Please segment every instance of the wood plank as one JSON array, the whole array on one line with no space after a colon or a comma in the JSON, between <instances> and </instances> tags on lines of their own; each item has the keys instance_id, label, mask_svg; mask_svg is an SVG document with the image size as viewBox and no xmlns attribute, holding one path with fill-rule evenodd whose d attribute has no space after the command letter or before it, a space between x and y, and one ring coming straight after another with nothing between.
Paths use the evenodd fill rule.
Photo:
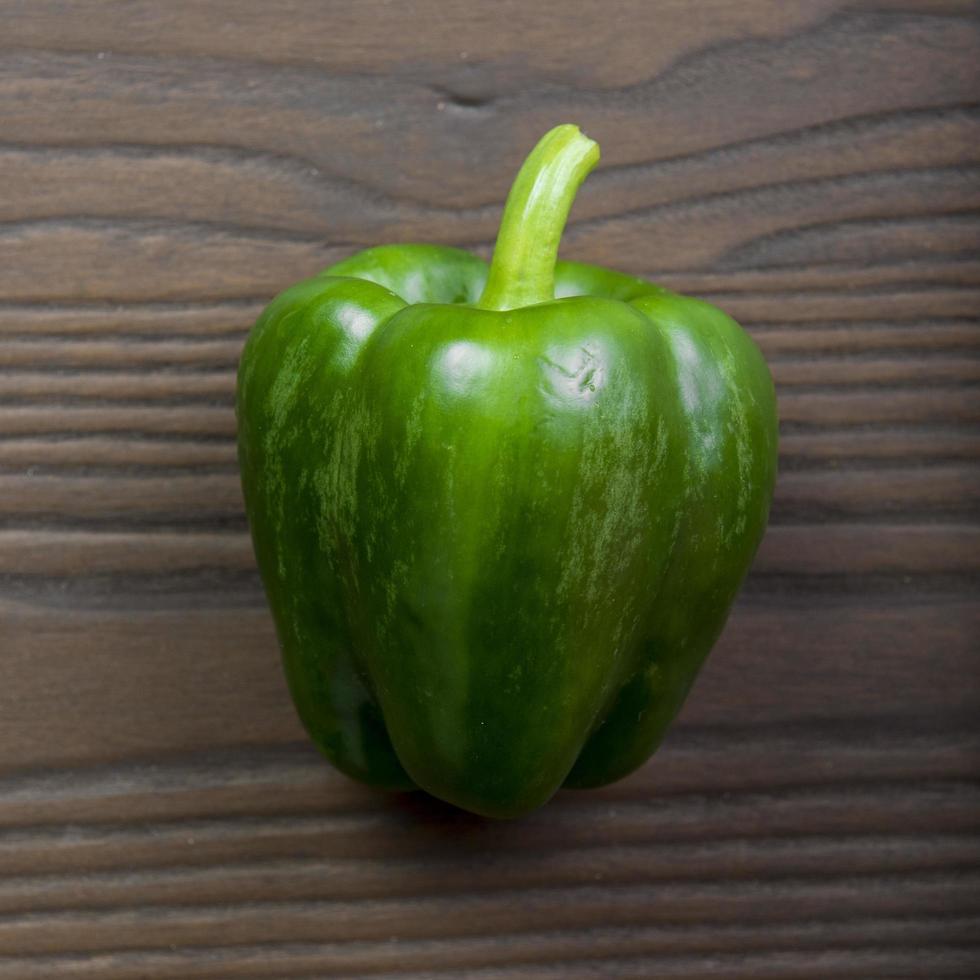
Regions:
<instances>
[{"instance_id":1,"label":"wood plank","mask_svg":"<svg viewBox=\"0 0 980 980\"><path fill-rule=\"evenodd\" d=\"M626 181L610 181L611 187L602 187L602 211L575 224L569 235L570 255L621 264L622 256L661 254L671 257L659 272L719 261L740 265L768 264L770 252L803 265L834 258L866 259L918 253L926 230L933 256L946 245L961 250L976 242L976 227L962 229L956 246L957 226L949 227L949 212L975 208L976 177L967 169L976 142L966 130L958 139L935 139L933 134L912 133L903 144L946 147L948 166L918 167L894 159L894 134L883 141L887 169L865 174L852 172L854 159L869 160L865 146L847 158L853 165L846 175L790 178L780 173L770 184L719 191L717 173L705 174L700 189L684 189L666 180L661 203L637 201L635 186L659 186L657 178L640 180L632 159ZM127 208L125 221L98 217L98 208L71 219L59 208L56 218L9 225L0 240L0 286L9 298L38 299L37 284L19 273L28 254L62 273L45 284L45 298L170 299L177 295L222 298L257 289L272 292L299 275L312 273L338 254L314 240L304 240L293 222L276 234L259 233L256 220L240 225L202 217L200 208L193 209L194 221L175 227L162 222L159 208L144 220ZM115 117L138 129L158 117L155 131L146 135L146 146L159 144L158 132L166 131L172 140L199 146L213 145L222 127L230 127L224 146L237 147L243 139L262 155L271 151L254 145L255 139L271 142L268 119L307 119L307 131L329 119L329 113L310 118L306 107L294 106L294 90L314 91L319 81L303 68L283 69L274 85L263 85L255 94L265 101L266 115L255 116L256 107L242 102L236 77L242 66L229 63L223 73L206 70L208 98L214 101L208 134L185 129L192 114L179 112L194 86L188 62L113 58L94 65L90 57L74 54L49 57L40 91L62 146L90 111L84 139L90 142L92 132L106 132L107 142L119 142L108 133ZM473 187L466 175L438 174L414 159L402 140L395 151L390 141L401 137L401 126L387 126L381 116L378 125L345 148L346 173L335 174L342 161L332 157L333 181L340 184L321 206L329 213L332 241L371 243L379 238L380 220L395 238L415 237L423 225L436 240L489 242L498 208L490 201L461 203L462 188ZM943 99L967 98L971 79L968 60L952 69L960 50L953 42L958 18L948 16L931 18L895 17L891 20L893 44L914 63L921 62L932 46L947 43L950 59ZM387 200L379 212L376 195L380 192L392 199L443 200L450 213L440 234L434 214L406 226L391 225ZM628 104L620 111L603 110L596 132L612 145L625 148L647 127L633 118ZM402 160L405 172L399 175L398 188L359 187L355 179L364 177L357 153ZM811 135L798 116L770 121L768 132L759 132L757 140L804 131L818 143L842 138L854 143L851 129L831 135L818 128L831 122L823 117L809 121L819 130ZM669 130L676 153L691 155L717 153L719 146L704 146L705 127L685 134L674 109ZM825 23L815 34L817 50L834 53L841 33L851 42L869 27L843 19ZM362 101L365 116L381 113L392 97L382 82L365 89L360 79L344 79ZM16 140L22 125L29 125L33 139L42 138L48 123L35 112L24 119L11 99L10 138ZM139 112L118 110L150 85L162 86L173 95L164 105L140 103ZM793 41L774 41L771 53L778 63L781 58L813 59L814 50L800 51ZM416 85L415 90L402 91L400 99L417 112L431 97L431 87ZM722 69L706 73L705 78L722 79L729 60L739 62L735 50L720 50L712 55ZM154 267L152 295L139 297L149 278L131 275L132 265ZM21 54L8 57L12 78L35 68ZM743 163L735 168L725 159L727 172L766 173L769 168ZM620 216L615 183L626 184L630 205ZM457 210L461 205L479 212L462 232ZM896 93L904 89L905 76L894 77L893 60L879 66L894 79ZM335 148L341 145L334 123L319 135ZM485 162L505 172L503 151L511 149L507 140L498 141L500 159ZM286 212L311 213L309 208L296 207L296 197L279 203ZM764 84L762 78L748 80L740 63L742 96L747 85ZM96 108L110 96L114 103L114 117ZM337 220L341 203L348 204L351 224ZM710 93L722 101L718 119L725 120L724 103L728 90ZM237 200L237 195L209 194L209 200ZM924 105L930 98L919 82L916 95ZM840 154L831 149L826 155L841 167ZM279 215L281 207L267 201L266 210ZM319 168L302 163L304 178ZM602 124L617 128L606 140ZM113 188L112 197L119 182L114 176L104 186ZM605 99L615 105L618 99L615 89ZM366 215L373 208L379 219L372 223ZM815 154L803 152L800 159L810 162ZM193 183L195 160L187 160ZM372 175L375 180L388 180L383 173ZM325 94L322 105L336 104ZM433 137L443 140L437 124ZM438 156L439 146L425 148ZM927 231L921 222L935 220ZM266 198L261 188L251 195ZM776 152L787 154L782 141ZM716 127L712 138L724 138ZM488 124L498 126L496 115ZM424 207L439 210L433 202Z\"/></svg>"},{"instance_id":2,"label":"wood plank","mask_svg":"<svg viewBox=\"0 0 980 980\"><path fill-rule=\"evenodd\" d=\"M244 508L238 471L229 474L151 477L119 477L107 482L104 477L7 476L0 474L0 515L39 515L65 522L77 517L84 518L158 515L178 523L201 524L222 516L235 516L244 520Z\"/></svg>"},{"instance_id":3,"label":"wood plank","mask_svg":"<svg viewBox=\"0 0 980 980\"><path fill-rule=\"evenodd\" d=\"M503 852L491 866L476 872L448 856L433 852L369 857L287 858L216 863L188 868L153 867L137 873L127 867L111 871L7 877L0 887L0 915L22 915L34 912L183 904L226 905L237 903L256 875L262 875L265 896L272 901L341 899L356 901L387 896L442 895L471 891L475 883L486 892L552 886L586 886L598 880L610 885L711 880L723 866L732 879L751 880L797 877L832 878L848 866L850 874L928 873L980 868L980 840L969 835L884 835L860 844L851 839L805 838L778 841L724 840L695 844L674 842L627 846L554 847Z\"/></svg>"},{"instance_id":4,"label":"wood plank","mask_svg":"<svg viewBox=\"0 0 980 980\"><path fill-rule=\"evenodd\" d=\"M204 304L126 304L107 308L96 305L90 308L15 304L0 305L0 333L5 337L4 356L11 358L14 340L38 341L47 336L58 348L39 344L34 348L40 360L56 353L71 357L75 343L106 337L123 340L210 342L214 337L235 337L240 344L262 308L258 300L254 303ZM849 321L839 319L830 323L749 323L745 325L770 361L777 361L795 355L905 354L915 352L975 352L980 346L980 327L976 318L938 319L926 317L918 321ZM786 281L784 271L770 273L769 287ZM118 343L110 356L117 358L130 348ZM31 358L19 358L25 367L34 363ZM689 288L686 283L672 283L678 288ZM697 282L691 291L697 294Z\"/></svg>"},{"instance_id":5,"label":"wood plank","mask_svg":"<svg viewBox=\"0 0 980 980\"><path fill-rule=\"evenodd\" d=\"M230 404L235 396L235 373L231 371L173 371L159 369L152 371L134 372L88 371L84 373L62 374L53 371L17 372L10 371L0 378L0 400L22 404L48 404L70 399L105 402L133 402L146 405L157 401L186 403L199 402ZM188 359L193 357L193 350L184 352ZM71 352L65 352L65 359L71 359Z\"/></svg>"},{"instance_id":6,"label":"wood plank","mask_svg":"<svg viewBox=\"0 0 980 980\"><path fill-rule=\"evenodd\" d=\"M135 222L122 225L86 221L9 227L0 231L0 296L10 301L104 301L200 299L216 301L275 294L293 281L310 276L348 254L350 250L311 241L275 239L246 232L187 227L175 229L165 223ZM60 270L56 278L47 278L23 274L32 264Z\"/></svg>"},{"instance_id":7,"label":"wood plank","mask_svg":"<svg viewBox=\"0 0 980 980\"><path fill-rule=\"evenodd\" d=\"M634 927L664 923L780 923L834 916L867 916L870 909L887 916L942 914L952 901L971 912L979 910L976 890L980 874L966 871L949 880L932 873L843 877L830 881L790 878L773 881L682 883L604 886L599 884L574 888L503 890L499 892L465 892L446 897L385 898L354 903L342 901L237 902L200 908L178 906L82 912L43 912L0 919L0 951L9 954L39 953L53 945L75 952L155 948L170 943L192 948L208 948L219 935L223 944L364 940L376 937L395 923L399 939L496 935L503 930L516 933L554 929L569 930L616 925ZM513 917L512 906L519 901L523 912L519 921Z\"/></svg>"},{"instance_id":8,"label":"wood plank","mask_svg":"<svg viewBox=\"0 0 980 980\"><path fill-rule=\"evenodd\" d=\"M919 466L913 469L885 467L865 468L850 467L836 470L784 472L779 476L770 521L779 523L825 520L850 520L875 517L934 514L977 516L980 502L980 466Z\"/></svg>"},{"instance_id":9,"label":"wood plank","mask_svg":"<svg viewBox=\"0 0 980 980\"><path fill-rule=\"evenodd\" d=\"M559 812L505 825L478 821L419 795L380 794L339 774L305 741L159 755L151 766L141 757L75 766L4 770L0 808L0 866L5 874L59 873L167 866L169 850L179 843L181 867L303 855L321 858L412 856L439 850L439 837L430 835L424 848L415 821L451 825L459 830L455 846L466 847L468 838L505 841L508 848L532 851L545 845L563 847L718 841L737 839L782 846L769 835L813 835L812 847L830 835L833 846L844 846L848 834L880 832L899 836L929 832L955 834L969 828L970 794L962 789L974 770L980 745L977 733L906 728L889 734L859 719L830 725L787 727L683 724L671 730L655 761L618 783L593 791L558 794ZM774 806L748 827L725 822L731 816L703 803L705 797L721 794L722 811L735 793L750 794L733 805L745 810L764 794L795 791L795 803ZM830 806L851 789L889 794L885 805L867 810ZM618 828L619 803L648 803L656 796L654 825L638 820ZM681 795L696 812L696 819L677 822L669 801ZM361 819L388 826L383 843L368 834L355 838ZM914 797L895 807L890 794L905 781L915 785ZM799 806L823 820L819 828L785 822L799 817ZM593 821L584 823L575 816L581 807L596 807ZM941 826L930 823L927 811L942 817ZM559 816L564 834L551 833ZM262 816L276 819L267 825L251 819Z\"/></svg>"},{"instance_id":10,"label":"wood plank","mask_svg":"<svg viewBox=\"0 0 980 980\"><path fill-rule=\"evenodd\" d=\"M482 189L469 188L480 197L459 202L457 217L440 207L394 197L380 202L375 194L362 200L356 214L351 211L350 188L327 171L275 154L225 148L128 146L122 149L111 146L75 148L0 147L0 177L11 192L0 205L0 220L11 222L90 216L207 221L223 226L327 234L363 242L368 235L404 240L423 239L464 220L472 223L471 238L492 238L496 216ZM604 168L589 180L592 193L576 206L579 217L593 218L626 211L796 182L824 181L899 171L922 171L976 164L980 118L972 107L902 114L899 126L894 114L864 118L843 126L833 124L738 145L725 154L709 153ZM175 179L186 187L178 198L171 193ZM970 221L959 221L960 235L970 235ZM946 247L959 237L951 228Z\"/></svg>"},{"instance_id":11,"label":"wood plank","mask_svg":"<svg viewBox=\"0 0 980 980\"><path fill-rule=\"evenodd\" d=\"M10 371L0 378L0 400L55 401L62 398L145 401L210 397L231 400L235 391L235 369L241 345L237 343L231 352L202 351L199 359L192 345L166 345L161 349L127 351L117 349L101 362L93 360L101 355L85 350L76 352L61 346L57 355L48 360L42 352L30 351L31 363L43 366L44 371ZM896 386L937 384L966 385L980 381L980 359L960 356L955 358L899 358L844 361L840 359L814 358L796 361L774 361L770 367L780 392L795 388ZM152 371L120 371L88 370L94 364L98 369L114 360L127 366L146 364ZM84 373L65 375L52 371L66 364L84 366ZM5 356L9 362L25 355L12 343ZM173 370L181 364L193 364L197 371Z\"/></svg>"},{"instance_id":12,"label":"wood plank","mask_svg":"<svg viewBox=\"0 0 980 980\"><path fill-rule=\"evenodd\" d=\"M745 295L740 292L702 292L702 297L725 310L741 323L755 326L793 322L817 322L838 321L923 320L937 315L952 318L973 318L980 304L980 290L970 284L957 288L906 288L901 286L886 290L874 290L773 292L769 294ZM671 280L664 280L669 287Z\"/></svg>"},{"instance_id":13,"label":"wood plank","mask_svg":"<svg viewBox=\"0 0 980 980\"><path fill-rule=\"evenodd\" d=\"M44 604L4 604L0 637L5 649L0 682L7 703L0 724L0 768L89 762L118 757L257 743L282 744L302 737L284 688L271 621L261 598L246 607L192 609L185 600L177 610L139 609L126 599L126 580L116 580L117 609L87 609L54 597ZM980 613L967 599L941 596L931 599L880 598L876 601L805 597L795 603L754 600L739 605L681 717L684 724L784 723L809 719L870 719L881 713L919 718L965 717L980 708L980 684L973 669L975 633L980 626ZM148 536L134 536L141 543L128 554L146 556ZM83 562L79 574L92 574L100 569ZM249 543L241 537L242 548L251 562ZM151 557L151 567L157 571L164 563Z\"/></svg>"},{"instance_id":14,"label":"wood plank","mask_svg":"<svg viewBox=\"0 0 980 980\"><path fill-rule=\"evenodd\" d=\"M104 436L70 436L66 438L22 438L4 439L0 435L0 467L9 467L19 471L36 471L39 467L78 468L117 467L126 469L151 468L191 469L198 473L216 468L237 470L237 456L235 444L231 437L219 442L200 442L162 439L148 440L139 438ZM952 453L963 441L956 439ZM927 440L927 445L935 448L935 440Z\"/></svg>"},{"instance_id":15,"label":"wood plank","mask_svg":"<svg viewBox=\"0 0 980 980\"><path fill-rule=\"evenodd\" d=\"M971 525L914 525L889 526L859 524L783 525L769 528L753 567L758 574L826 575L891 573L904 574L972 574L980 569L980 529ZM243 571L254 568L251 544L244 532L95 531L0 530L0 574L62 577L83 574L167 572L209 568Z\"/></svg>"},{"instance_id":16,"label":"wood plank","mask_svg":"<svg viewBox=\"0 0 980 980\"><path fill-rule=\"evenodd\" d=\"M129 433L101 436L55 434L48 436L0 436L0 466L16 472L43 472L113 470L132 472L146 469L150 472L163 468L192 470L199 473L222 469L231 472L237 466L235 445L231 434L217 441L196 441L192 439L145 438ZM918 462L974 461L980 457L980 433L962 429L916 427L868 431L849 429L785 432L780 439L780 466L785 478L786 471L815 466L890 462L907 464Z\"/></svg>"},{"instance_id":17,"label":"wood plank","mask_svg":"<svg viewBox=\"0 0 980 980\"><path fill-rule=\"evenodd\" d=\"M556 118L576 117L611 149L610 162L634 164L649 158L651 145L670 155L688 154L848 118L973 102L975 95L974 27L966 5L952 5L935 12L851 10L802 30L821 10L796 14L798 31L767 3L748 5L750 22L764 23L759 40L747 35L684 54L687 44L669 50L671 64L658 74L647 43L630 69L630 84L598 82L587 100L581 93L610 60L610 47L623 51L622 30L609 42L609 26L593 11L577 21L570 53L562 54L574 77L554 76L542 51L556 47L550 18L547 36L531 29L524 39L532 54L493 58L484 22L477 45L462 46L454 32L468 33L481 21L462 9L442 23L454 52L445 64L425 65L414 46L418 29L403 34L407 49L394 49L403 70L392 73L330 72L304 62L265 64L205 51L213 30L194 42L196 55L123 53L97 58L113 45L78 52L14 51L5 58L9 80L0 92L12 104L5 126L7 140L65 145L94 142L247 147L296 156L357 184L366 180L364 161L400 160L400 169L372 167L371 190L453 205L471 183L465 173L436 174L431 159L459 159L464 168L482 160L487 172L497 173ZM341 31L325 35L318 57L344 65L352 48ZM30 108L10 98L18 79L35 77ZM669 41L658 17L650 35ZM468 151L460 133L480 134ZM502 197L506 177L489 189ZM819 79L819 98L804 80ZM704 126L705 107L710 105L712 126ZM653 15L630 12L643 25ZM943 52L942 71L935 70L937 50ZM548 86L534 98L529 96L544 80ZM426 140L405 138L420 131L429 134Z\"/></svg>"},{"instance_id":18,"label":"wood plank","mask_svg":"<svg viewBox=\"0 0 980 980\"><path fill-rule=\"evenodd\" d=\"M811 357L797 361L782 360L773 362L772 373L778 388L790 390L795 387L813 386L857 387L950 384L970 384L980 381L980 359L961 356L955 357L932 357L844 360L840 358Z\"/></svg>"},{"instance_id":19,"label":"wood plank","mask_svg":"<svg viewBox=\"0 0 980 980\"><path fill-rule=\"evenodd\" d=\"M449 962L481 980L570 980L648 976L671 978L698 976L736 980L812 980L817 969L839 978L865 978L870 975L936 978L971 976L977 959L969 944L971 920L901 929L906 920L861 920L848 926L837 923L816 923L807 930L776 925L765 928L714 926L704 929L662 926L637 929L602 929L528 934L520 937L431 941L284 945L271 951L261 946L226 946L213 949L200 978L270 978L289 980L312 976L431 978ZM0 965L0 977L47 978L54 969L59 976L132 980L146 970L159 978L186 977L186 953L153 949L135 953L93 954L57 957L8 957ZM408 961L425 972L377 974L376 967L398 969ZM720 948L717 954L690 953L705 932L704 944ZM867 950L849 940L858 935L874 946ZM776 952L758 952L756 942L776 947ZM298 971L287 977L278 971L284 968ZM795 944L795 951L782 951L783 944ZM517 965L486 966L500 961ZM270 951L279 965L270 965Z\"/></svg>"},{"instance_id":20,"label":"wood plank","mask_svg":"<svg viewBox=\"0 0 980 980\"><path fill-rule=\"evenodd\" d=\"M980 421L980 399L973 389L936 389L917 391L900 390L884 393L872 391L831 391L800 394L789 392L779 395L778 406L780 422L812 427L824 426L899 425L933 423L975 424Z\"/></svg>"},{"instance_id":21,"label":"wood plank","mask_svg":"<svg viewBox=\"0 0 980 980\"><path fill-rule=\"evenodd\" d=\"M144 406L106 407L66 406L36 406L15 404L0 406L0 432L5 436L67 435L117 433L147 435L188 435L196 438L211 437L233 438L235 433L234 411L229 407L184 406L148 407Z\"/></svg>"},{"instance_id":22,"label":"wood plank","mask_svg":"<svg viewBox=\"0 0 980 980\"><path fill-rule=\"evenodd\" d=\"M97 337L104 335L186 337L243 335L258 316L264 304L260 299L219 303L192 303L176 301L168 304L144 304L68 306L47 302L43 304L17 304L6 302L0 305L0 336L76 338Z\"/></svg>"},{"instance_id":23,"label":"wood plank","mask_svg":"<svg viewBox=\"0 0 980 980\"><path fill-rule=\"evenodd\" d=\"M75 520L101 518L105 527L113 527L113 520L153 522L192 527L229 519L245 522L238 470L234 466L230 472L218 474L209 473L119 476L107 481L103 475L0 475L0 518L45 517L65 528ZM791 471L780 475L770 519L773 524L833 519L844 520L889 515L945 514L947 519L977 514L980 501L980 467L974 464L907 468L897 467L851 468L819 472Z\"/></svg>"},{"instance_id":24,"label":"wood plank","mask_svg":"<svg viewBox=\"0 0 980 980\"><path fill-rule=\"evenodd\" d=\"M950 460L954 459L975 460L980 457L980 433L972 432L964 426L958 429L912 428L878 431L861 431L843 430L823 432L790 432L780 435L780 464L784 471L787 466L837 464L853 460ZM5 449L0 442L0 459L5 458Z\"/></svg>"},{"instance_id":25,"label":"wood plank","mask_svg":"<svg viewBox=\"0 0 980 980\"><path fill-rule=\"evenodd\" d=\"M754 567L761 574L831 574L845 571L850 574L864 575L885 572L901 573L970 572L980 569L980 529L972 526L916 525L885 526L852 524L829 524L824 526L788 525L770 528L760 548Z\"/></svg>"},{"instance_id":26,"label":"wood plank","mask_svg":"<svg viewBox=\"0 0 980 980\"><path fill-rule=\"evenodd\" d=\"M6 341L0 352L0 367L7 368L41 367L50 368L123 368L144 367L148 368L192 366L196 368L236 365L243 345L241 337L230 340L198 340L193 342L166 340L147 340L139 343L121 344L115 341L95 340L83 340L72 342Z\"/></svg>"},{"instance_id":27,"label":"wood plank","mask_svg":"<svg viewBox=\"0 0 980 980\"><path fill-rule=\"evenodd\" d=\"M150 405L110 405L103 407L63 405L0 404L0 432L3 436L76 435L116 433L232 438L235 433L235 418L231 405L216 407L207 405L183 406L154 406ZM784 393L779 397L778 408L782 423L813 428L830 427L945 425L977 425L980 421L980 401L972 389L955 389L887 392L887 397L875 391Z\"/></svg>"},{"instance_id":28,"label":"wood plank","mask_svg":"<svg viewBox=\"0 0 980 980\"><path fill-rule=\"evenodd\" d=\"M580 11L591 29L562 31L567 46L543 42L556 28L548 13L508 0L491 11L460 4L440 10L448 23L445 31L421 30L416 13L371 0L364 5L363 18L339 10L326 20L315 0L292 2L290 18L283 18L259 2L232 3L220 0L206 13L195 4L180 0L163 10L147 0L132 3L115 18L104 18L98 0L65 3L54 0L24 0L10 5L12 12L31 14L12 18L8 36L10 46L31 49L227 57L279 64L313 63L334 66L338 71L409 74L428 64L447 72L479 52L486 61L532 62L542 70L582 80L601 87L632 84L663 71L680 54L736 37L781 37L847 6L840 0L823 0L807 5L755 1L734 8L723 0L709 0L704 18L691 19L682 8L668 6L654 15L642 0L631 0L620 7L622 17L636 26L628 37L593 10ZM650 50L642 41L658 31L673 42L669 50ZM967 12L969 3L945 3L943 10ZM390 37L379 39L375 26L383 17ZM149 20L155 25L153 35L132 28ZM884 0L878 9L905 9L903 4ZM613 49L617 57L601 59L594 54ZM222 32L211 30L216 21L224 25ZM407 51L414 57L407 65L404 60Z\"/></svg>"},{"instance_id":29,"label":"wood plank","mask_svg":"<svg viewBox=\"0 0 980 980\"><path fill-rule=\"evenodd\" d=\"M733 266L740 268L771 264L766 255L753 255L761 246L777 250L784 265L826 264L835 255L861 262L904 259L925 240L949 240L943 220L917 221L905 229L871 213L869 201L898 215L908 200L920 201L924 215L978 208L980 197L967 193L978 185L975 172L959 183L939 174L931 183L932 197L926 196L908 179L887 190L866 183L840 194L839 204L826 193L814 194L813 214L799 216L797 207L780 211L781 193L739 193L736 203L715 199L670 213L667 205L624 217L602 217L569 225L565 257L625 270L682 291L696 291L749 322L765 319L766 297L751 302L738 291L677 273L683 269ZM370 238L320 241L318 237L199 223L177 224L139 219L115 220L81 219L10 224L0 232L0 296L11 302L164 302L185 299L213 302L269 296L373 243ZM951 267L934 260L919 271L918 304L904 307L905 316L972 316L977 308L963 302L976 294L977 264L953 261ZM845 267L831 271L843 296L824 296L815 311L820 319L854 316L871 297L878 318L904 309L883 292L890 286L901 296L910 292L908 270L856 275ZM426 236L431 240L467 247L486 255L493 243L493 228L480 238L454 221L452 234ZM822 284L827 272L799 276L792 267L784 291L804 292ZM800 220L813 224L819 220L827 229L795 243L789 252L780 235L792 235ZM21 273L29 261L48 263L60 271L58 278L38 281ZM852 224L865 219L872 222L875 234L851 236ZM974 224L953 251L976 246L978 231ZM642 254L668 256L655 265L629 258ZM136 270L153 270L153 278L134 276ZM790 311L792 297L779 297ZM494 221L499 220L499 206L492 209ZM400 234L396 240L422 236Z\"/></svg>"}]
</instances>

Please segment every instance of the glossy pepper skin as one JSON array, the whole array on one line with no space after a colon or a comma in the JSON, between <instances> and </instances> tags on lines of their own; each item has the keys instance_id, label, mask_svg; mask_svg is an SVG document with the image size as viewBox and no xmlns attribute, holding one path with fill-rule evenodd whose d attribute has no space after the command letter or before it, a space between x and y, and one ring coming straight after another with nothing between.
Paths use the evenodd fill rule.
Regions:
<instances>
[{"instance_id":1,"label":"glossy pepper skin","mask_svg":"<svg viewBox=\"0 0 980 980\"><path fill-rule=\"evenodd\" d=\"M363 252L278 295L256 323L241 359L238 389L239 452L248 518L296 709L315 742L338 768L357 779L389 788L419 787L462 808L493 817L514 817L542 805L560 786L592 787L618 779L644 762L657 746L718 635L765 528L776 468L777 426L772 378L755 344L729 316L707 304L615 272L554 259L574 193L598 158L598 148L574 127L562 125L544 136L521 170L507 203L492 265L462 250L424 245L383 246Z\"/></svg>"}]
</instances>

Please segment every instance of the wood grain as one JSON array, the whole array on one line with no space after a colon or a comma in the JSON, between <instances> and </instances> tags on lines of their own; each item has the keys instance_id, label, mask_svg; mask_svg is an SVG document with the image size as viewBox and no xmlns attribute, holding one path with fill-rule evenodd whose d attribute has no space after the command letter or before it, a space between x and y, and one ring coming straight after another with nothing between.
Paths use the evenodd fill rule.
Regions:
<instances>
[{"instance_id":1,"label":"wood grain","mask_svg":"<svg viewBox=\"0 0 980 980\"><path fill-rule=\"evenodd\" d=\"M184 3L0 0L0 947L0 978L336 977L671 978L976 977L980 972L980 609L976 597L980 558L980 20L967 0L810 0L523 3ZM662 751L636 775L598 792L564 794L521 823L482 822L417 794L389 797L349 782L316 757L290 707L243 517L234 446L235 366L249 326L274 292L363 246L419 239L489 251L513 166L543 129L564 119L578 122L602 143L604 160L576 201L563 254L649 276L722 305L749 329L773 368L781 414L781 469L770 529L727 629Z\"/></svg>"}]
</instances>

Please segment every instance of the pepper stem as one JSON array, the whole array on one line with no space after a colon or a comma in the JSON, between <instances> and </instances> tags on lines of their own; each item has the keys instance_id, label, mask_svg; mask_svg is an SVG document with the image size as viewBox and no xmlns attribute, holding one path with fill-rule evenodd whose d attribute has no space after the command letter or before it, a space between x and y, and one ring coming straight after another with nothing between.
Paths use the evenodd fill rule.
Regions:
<instances>
[{"instance_id":1,"label":"pepper stem","mask_svg":"<svg viewBox=\"0 0 980 980\"><path fill-rule=\"evenodd\" d=\"M554 276L559 244L575 195L585 178L599 161L599 145L584 135L577 126L566 124L555 127L543 136L524 162L510 190L503 214L486 285L477 306L486 309L502 311L554 300Z\"/></svg>"}]
</instances>

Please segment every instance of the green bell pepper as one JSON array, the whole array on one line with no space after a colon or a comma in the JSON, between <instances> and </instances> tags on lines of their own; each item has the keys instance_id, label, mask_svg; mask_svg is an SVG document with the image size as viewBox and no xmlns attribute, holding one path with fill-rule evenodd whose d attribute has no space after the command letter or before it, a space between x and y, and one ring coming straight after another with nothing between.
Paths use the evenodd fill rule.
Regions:
<instances>
[{"instance_id":1,"label":"green bell pepper","mask_svg":"<svg viewBox=\"0 0 980 980\"><path fill-rule=\"evenodd\" d=\"M464 250L426 245L381 246L360 253L283 292L265 309L247 340L238 375L239 454L248 521L297 711L316 744L337 767L354 778L388 788L417 787L478 814L509 818L543 805L560 786L593 787L618 779L644 762L657 746L720 631L764 531L776 470L777 424L773 383L760 351L736 323L715 307L617 272L555 259L574 194L599 157L598 146L572 125L549 131L529 156L510 191L491 265Z\"/></svg>"}]
</instances>

